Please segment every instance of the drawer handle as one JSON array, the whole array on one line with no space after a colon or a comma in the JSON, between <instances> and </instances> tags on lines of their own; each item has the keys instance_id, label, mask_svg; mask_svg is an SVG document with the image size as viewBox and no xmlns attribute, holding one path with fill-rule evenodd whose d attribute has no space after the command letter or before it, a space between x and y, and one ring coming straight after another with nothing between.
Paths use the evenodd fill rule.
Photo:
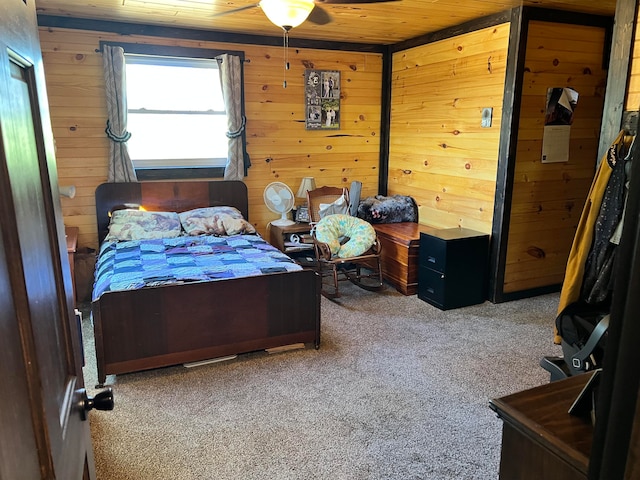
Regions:
<instances>
[{"instance_id":1,"label":"drawer handle","mask_svg":"<svg viewBox=\"0 0 640 480\"><path fill-rule=\"evenodd\" d=\"M427 260L428 262L432 263L436 263L436 261L435 257L429 256L428 255Z\"/></svg>"},{"instance_id":2,"label":"drawer handle","mask_svg":"<svg viewBox=\"0 0 640 480\"><path fill-rule=\"evenodd\" d=\"M433 288L429 287L426 288L427 292L432 294L436 292L435 291Z\"/></svg>"}]
</instances>

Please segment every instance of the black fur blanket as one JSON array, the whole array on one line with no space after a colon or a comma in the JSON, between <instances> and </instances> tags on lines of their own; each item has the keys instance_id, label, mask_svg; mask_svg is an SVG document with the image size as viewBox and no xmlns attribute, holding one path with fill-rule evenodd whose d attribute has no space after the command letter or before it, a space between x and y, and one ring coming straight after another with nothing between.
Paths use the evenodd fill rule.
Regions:
<instances>
[{"instance_id":1,"label":"black fur blanket","mask_svg":"<svg viewBox=\"0 0 640 480\"><path fill-rule=\"evenodd\" d=\"M358 217L372 223L388 223L411 222L418 222L418 208L416 202L412 197L399 195L387 196L378 195L374 197L368 197L359 202L357 213Z\"/></svg>"}]
</instances>

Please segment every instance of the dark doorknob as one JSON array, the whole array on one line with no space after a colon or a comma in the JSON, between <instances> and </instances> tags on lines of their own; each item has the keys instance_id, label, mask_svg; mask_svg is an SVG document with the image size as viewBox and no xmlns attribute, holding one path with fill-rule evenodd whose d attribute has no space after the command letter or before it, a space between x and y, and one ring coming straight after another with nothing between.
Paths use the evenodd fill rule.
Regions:
<instances>
[{"instance_id":1,"label":"dark doorknob","mask_svg":"<svg viewBox=\"0 0 640 480\"><path fill-rule=\"evenodd\" d=\"M88 396L85 389L81 389L80 393L81 397L80 404L81 402L81 414L82 420L87 420L87 412L93 409L109 411L114 409L114 400L112 388L108 388L99 392L92 398Z\"/></svg>"}]
</instances>

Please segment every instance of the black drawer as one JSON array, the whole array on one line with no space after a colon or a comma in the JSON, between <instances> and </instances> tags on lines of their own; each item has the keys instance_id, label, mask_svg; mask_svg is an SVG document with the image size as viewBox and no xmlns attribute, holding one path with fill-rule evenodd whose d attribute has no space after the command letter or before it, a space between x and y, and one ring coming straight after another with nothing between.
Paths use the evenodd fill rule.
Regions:
<instances>
[{"instance_id":1,"label":"black drawer","mask_svg":"<svg viewBox=\"0 0 640 480\"><path fill-rule=\"evenodd\" d=\"M445 275L441 272L430 269L420 265L418 275L418 297L441 308L445 305Z\"/></svg>"},{"instance_id":2,"label":"black drawer","mask_svg":"<svg viewBox=\"0 0 640 480\"><path fill-rule=\"evenodd\" d=\"M429 268L440 271L444 271L446 265L447 249L447 243L441 239L433 236L422 234L420 241L420 250L419 254L420 266Z\"/></svg>"}]
</instances>

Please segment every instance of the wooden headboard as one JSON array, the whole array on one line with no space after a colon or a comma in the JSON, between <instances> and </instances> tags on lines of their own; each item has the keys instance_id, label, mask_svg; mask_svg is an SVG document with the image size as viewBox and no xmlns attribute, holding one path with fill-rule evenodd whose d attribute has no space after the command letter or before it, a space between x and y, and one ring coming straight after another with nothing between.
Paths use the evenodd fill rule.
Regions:
<instances>
[{"instance_id":1,"label":"wooden headboard","mask_svg":"<svg viewBox=\"0 0 640 480\"><path fill-rule=\"evenodd\" d=\"M142 182L120 183L105 183L98 186L95 193L98 239L100 245L108 232L109 218L110 212L126 205L142 206L149 211L164 211L181 212L197 208L212 206L233 206L241 212L245 219L249 220L248 213L248 193L246 185L240 181L177 181L173 182Z\"/></svg>"}]
</instances>

